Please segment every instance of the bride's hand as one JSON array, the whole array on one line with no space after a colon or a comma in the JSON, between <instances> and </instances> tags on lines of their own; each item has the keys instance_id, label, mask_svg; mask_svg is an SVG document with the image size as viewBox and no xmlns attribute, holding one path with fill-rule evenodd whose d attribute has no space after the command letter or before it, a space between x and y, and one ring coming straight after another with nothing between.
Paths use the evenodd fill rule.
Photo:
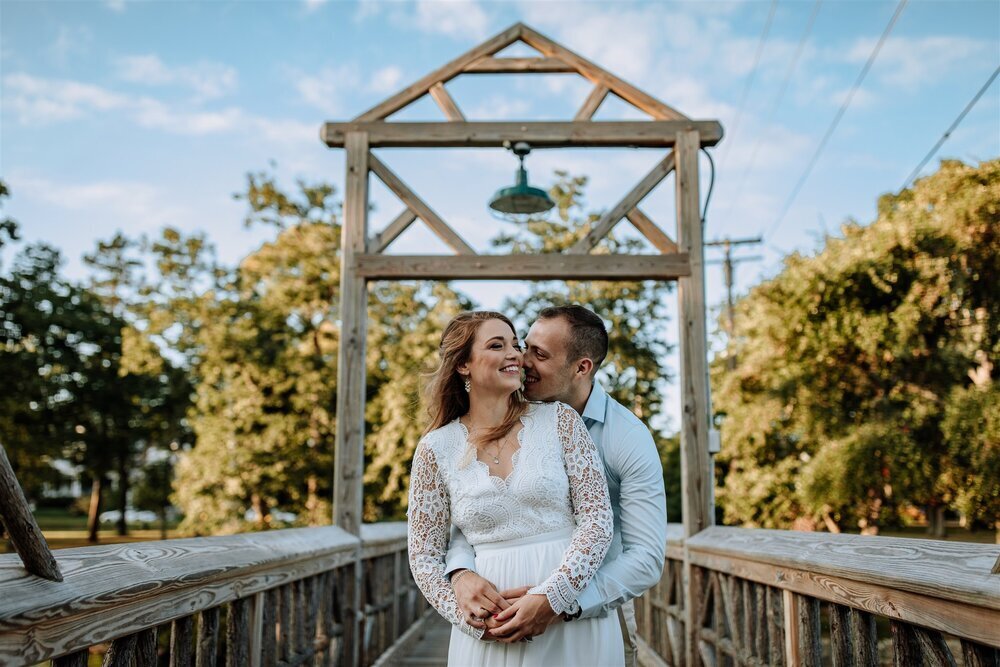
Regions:
<instances>
[{"instance_id":1,"label":"bride's hand","mask_svg":"<svg viewBox=\"0 0 1000 667\"><path fill-rule=\"evenodd\" d=\"M487 628L484 618L492 620L492 616L511 606L497 591L493 584L476 573L471 571L461 571L452 575L452 586L458 602L459 608L470 626L482 629Z\"/></svg>"}]
</instances>

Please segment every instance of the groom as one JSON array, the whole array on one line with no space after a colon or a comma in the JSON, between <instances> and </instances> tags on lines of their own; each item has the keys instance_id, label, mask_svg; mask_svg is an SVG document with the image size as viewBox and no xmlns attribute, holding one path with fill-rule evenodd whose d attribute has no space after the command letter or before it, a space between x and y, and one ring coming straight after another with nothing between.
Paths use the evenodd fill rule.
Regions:
<instances>
[{"instance_id":1,"label":"groom","mask_svg":"<svg viewBox=\"0 0 1000 667\"><path fill-rule=\"evenodd\" d=\"M502 641L516 641L543 633L550 623L617 613L623 631L626 667L636 665L636 629L633 600L660 580L664 563L666 535L666 507L661 463L649 429L630 411L608 395L594 377L608 350L608 336L601 318L579 304L545 308L528 332L524 357L525 395L529 400L566 402L580 413L601 455L614 514L614 538L605 560L572 609L560 616L555 615L544 595L525 595L530 587L498 592L490 582L474 573L475 554L462 533L453 527L446 567L460 606L470 624L491 629L487 636ZM463 569L470 572L455 578Z\"/></svg>"}]
</instances>

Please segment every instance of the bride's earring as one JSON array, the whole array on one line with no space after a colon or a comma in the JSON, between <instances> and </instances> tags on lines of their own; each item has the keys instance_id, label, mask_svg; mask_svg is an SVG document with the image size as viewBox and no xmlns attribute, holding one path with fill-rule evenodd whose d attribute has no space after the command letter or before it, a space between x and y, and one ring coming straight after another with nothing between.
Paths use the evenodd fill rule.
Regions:
<instances>
[{"instance_id":1,"label":"bride's earring","mask_svg":"<svg viewBox=\"0 0 1000 667\"><path fill-rule=\"evenodd\" d=\"M464 381L464 388L467 393L471 392L471 381L469 377L466 377Z\"/></svg>"}]
</instances>

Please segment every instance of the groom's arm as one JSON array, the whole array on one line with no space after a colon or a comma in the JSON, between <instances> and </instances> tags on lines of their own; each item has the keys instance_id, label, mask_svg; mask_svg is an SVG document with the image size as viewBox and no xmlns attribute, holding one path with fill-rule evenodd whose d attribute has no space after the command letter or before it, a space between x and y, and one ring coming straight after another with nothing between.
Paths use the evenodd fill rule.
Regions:
<instances>
[{"instance_id":1,"label":"groom's arm","mask_svg":"<svg viewBox=\"0 0 1000 667\"><path fill-rule=\"evenodd\" d=\"M606 559L578 600L582 617L601 616L627 601L639 596L660 580L664 564L666 541L666 508L662 466L651 434L645 427L637 425L615 446L605 451L609 473L617 475L620 481L620 525L623 551L615 557Z\"/></svg>"},{"instance_id":2,"label":"groom's arm","mask_svg":"<svg viewBox=\"0 0 1000 667\"><path fill-rule=\"evenodd\" d=\"M445 570L446 576L450 578L458 570L465 569L474 571L475 565L475 553L473 548L460 529L453 525L451 525L449 546L445 560Z\"/></svg>"}]
</instances>

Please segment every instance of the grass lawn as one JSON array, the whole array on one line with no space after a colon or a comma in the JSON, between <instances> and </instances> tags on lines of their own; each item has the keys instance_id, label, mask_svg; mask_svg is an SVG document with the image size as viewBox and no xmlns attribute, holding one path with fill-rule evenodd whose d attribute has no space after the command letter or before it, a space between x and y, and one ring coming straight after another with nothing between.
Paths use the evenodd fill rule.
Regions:
<instances>
[{"instance_id":1,"label":"grass lawn","mask_svg":"<svg viewBox=\"0 0 1000 667\"><path fill-rule=\"evenodd\" d=\"M92 545L87 539L87 516L70 513L64 509L40 508L33 513L52 550ZM98 533L99 540L98 544L111 544L160 540L161 536L158 521L151 524L129 524L129 536L118 536L113 524L103 524ZM176 537L176 522L167 522L167 538ZM2 539L0 543L0 553L13 552L8 540Z\"/></svg>"}]
</instances>

